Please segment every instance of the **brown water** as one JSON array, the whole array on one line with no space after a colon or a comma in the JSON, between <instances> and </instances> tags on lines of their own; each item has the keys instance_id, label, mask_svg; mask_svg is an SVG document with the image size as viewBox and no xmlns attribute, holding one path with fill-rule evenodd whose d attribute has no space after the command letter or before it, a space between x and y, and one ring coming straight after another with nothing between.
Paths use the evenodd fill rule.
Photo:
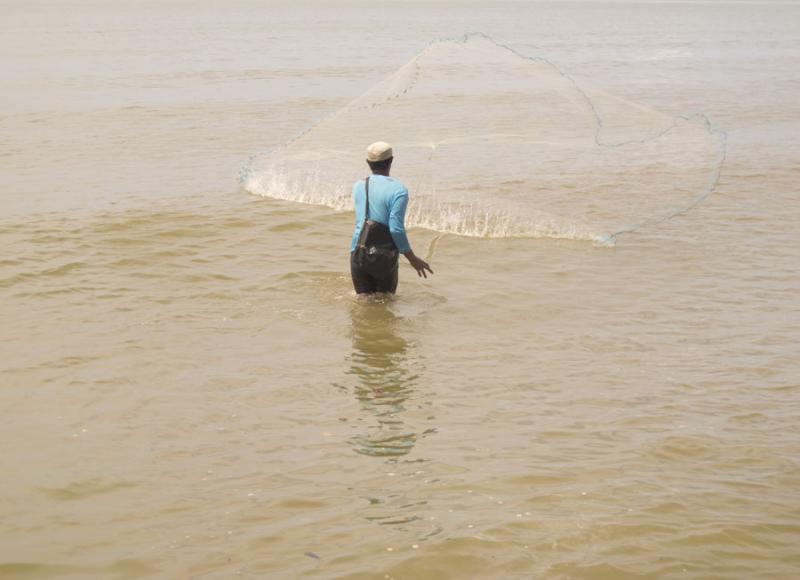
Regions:
<instances>
[{"instance_id":1,"label":"brown water","mask_svg":"<svg viewBox=\"0 0 800 580\"><path fill-rule=\"evenodd\" d=\"M0 6L4 88L0 95L0 387L0 578L675 578L796 578L800 572L799 366L800 160L800 55L796 4L605 4L601 3L271 4L194 5L177 3L128 6L7 3ZM431 252L435 277L423 282L404 265L397 298L362 302L353 297L346 262L352 214L254 196L238 189L237 169L248 156L285 140L397 69L433 39L479 28L523 52L545 55L582 80L666 114L703 111L728 132L728 152L717 189L703 203L674 219L621 236L614 248L569 240L464 238L419 228L409 233L420 253Z\"/></svg>"}]
</instances>

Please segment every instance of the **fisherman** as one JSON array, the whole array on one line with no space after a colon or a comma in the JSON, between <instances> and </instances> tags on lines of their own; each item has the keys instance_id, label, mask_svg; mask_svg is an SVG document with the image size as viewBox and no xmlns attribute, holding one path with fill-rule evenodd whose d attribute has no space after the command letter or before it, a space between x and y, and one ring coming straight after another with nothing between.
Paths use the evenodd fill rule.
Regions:
<instances>
[{"instance_id":1,"label":"fisherman","mask_svg":"<svg viewBox=\"0 0 800 580\"><path fill-rule=\"evenodd\" d=\"M351 275L356 294L395 293L398 282L398 253L402 253L421 277L427 278L427 272L433 273L429 265L412 251L405 230L404 222L408 199L408 189L399 181L389 176L393 158L392 146L384 142L376 142L367 147L366 160L372 173L368 178L368 198L366 180L358 180L353 187L353 195L355 210L355 227L351 244ZM390 245L394 246L393 261L389 263L386 276L377 277L370 273L359 261L356 250L361 242L361 235L367 219L387 227L391 237Z\"/></svg>"}]
</instances>

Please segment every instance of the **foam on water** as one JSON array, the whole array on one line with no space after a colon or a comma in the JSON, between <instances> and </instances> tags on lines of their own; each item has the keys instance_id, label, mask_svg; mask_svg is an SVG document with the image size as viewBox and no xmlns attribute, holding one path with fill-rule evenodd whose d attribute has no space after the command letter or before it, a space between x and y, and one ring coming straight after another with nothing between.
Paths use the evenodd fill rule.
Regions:
<instances>
[{"instance_id":1,"label":"foam on water","mask_svg":"<svg viewBox=\"0 0 800 580\"><path fill-rule=\"evenodd\" d=\"M701 113L673 118L592 88L579 86L572 77L545 58L524 56L478 32L459 39L436 41L383 82L276 149L252 157L242 169L241 180L246 191L263 196L351 211L351 183L366 172L362 151L371 141L384 140L393 143L396 159L392 170L412 191L406 224L464 236L565 238L613 244L619 235L672 218L703 201L715 188L725 156L726 134Z\"/></svg>"}]
</instances>

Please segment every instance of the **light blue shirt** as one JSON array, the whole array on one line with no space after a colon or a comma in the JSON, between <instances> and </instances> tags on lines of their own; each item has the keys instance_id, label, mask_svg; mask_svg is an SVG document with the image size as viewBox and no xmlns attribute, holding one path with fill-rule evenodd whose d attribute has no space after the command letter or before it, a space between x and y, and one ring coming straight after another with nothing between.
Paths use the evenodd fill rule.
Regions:
<instances>
[{"instance_id":1,"label":"light blue shirt","mask_svg":"<svg viewBox=\"0 0 800 580\"><path fill-rule=\"evenodd\" d=\"M371 175L369 179L369 218L388 226L394 242L401 254L411 250L404 226L405 215L408 202L408 190L401 182L390 177L379 175ZM365 180L359 180L354 184L352 192L355 210L355 229L351 243L351 252L355 250L365 218L364 214L366 202Z\"/></svg>"}]
</instances>

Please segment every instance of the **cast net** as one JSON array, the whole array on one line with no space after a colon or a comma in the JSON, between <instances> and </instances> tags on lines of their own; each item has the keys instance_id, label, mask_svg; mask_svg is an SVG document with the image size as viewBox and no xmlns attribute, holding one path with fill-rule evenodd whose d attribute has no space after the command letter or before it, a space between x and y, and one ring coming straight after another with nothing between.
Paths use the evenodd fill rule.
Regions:
<instances>
[{"instance_id":1,"label":"cast net","mask_svg":"<svg viewBox=\"0 0 800 580\"><path fill-rule=\"evenodd\" d=\"M391 173L406 184L411 194L406 226L418 226L445 233L487 237L554 237L612 243L620 234L666 220L695 206L714 190L725 155L725 135L702 114L674 118L592 88L581 86L547 59L526 57L478 33L460 39L433 43L402 68L358 98L275 150L250 159L241 172L244 188L254 194L298 202L325 205L338 210L352 209L351 190L353 182L367 173L363 152L369 143L380 140L392 143L396 157Z\"/></svg>"}]
</instances>

